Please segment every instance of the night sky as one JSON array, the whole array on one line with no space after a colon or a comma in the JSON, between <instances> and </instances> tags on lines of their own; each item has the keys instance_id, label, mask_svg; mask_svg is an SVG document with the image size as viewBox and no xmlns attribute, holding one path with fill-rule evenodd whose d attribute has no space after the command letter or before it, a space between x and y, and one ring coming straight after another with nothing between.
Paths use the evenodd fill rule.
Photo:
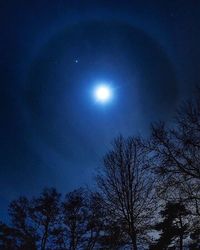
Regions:
<instances>
[{"instance_id":1,"label":"night sky","mask_svg":"<svg viewBox=\"0 0 200 250\"><path fill-rule=\"evenodd\" d=\"M53 186L63 193L83 185L92 185L94 173L101 165L101 159L110 146L110 142L119 134L126 136L140 134L144 136L148 136L150 123L154 121L163 120L170 122L178 103L183 99L192 95L194 86L200 83L200 1L196 0L137 1L115 0L100 1L74 0L47 0L17 1L1 0L0 5L0 109L1 114L0 137L0 218L5 216L7 206L10 200L22 195L38 194L44 186ZM107 83L113 88L113 99L102 105L94 100L92 91L98 83Z\"/></svg>"}]
</instances>

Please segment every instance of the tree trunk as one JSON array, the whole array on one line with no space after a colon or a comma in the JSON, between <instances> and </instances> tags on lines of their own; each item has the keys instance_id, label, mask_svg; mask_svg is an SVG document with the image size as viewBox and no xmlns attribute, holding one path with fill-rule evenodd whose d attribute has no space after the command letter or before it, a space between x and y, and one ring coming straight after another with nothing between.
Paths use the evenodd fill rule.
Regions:
<instances>
[{"instance_id":1,"label":"tree trunk","mask_svg":"<svg viewBox=\"0 0 200 250\"><path fill-rule=\"evenodd\" d=\"M45 226L45 230L44 234L42 238L41 250L45 250L46 246L47 239L48 235L48 228L49 224L48 222Z\"/></svg>"},{"instance_id":2,"label":"tree trunk","mask_svg":"<svg viewBox=\"0 0 200 250\"><path fill-rule=\"evenodd\" d=\"M184 236L180 235L180 250L183 250L183 237Z\"/></svg>"},{"instance_id":3,"label":"tree trunk","mask_svg":"<svg viewBox=\"0 0 200 250\"><path fill-rule=\"evenodd\" d=\"M133 250L137 250L138 249L137 246L137 242L136 235L134 232L131 237L132 247Z\"/></svg>"}]
</instances>

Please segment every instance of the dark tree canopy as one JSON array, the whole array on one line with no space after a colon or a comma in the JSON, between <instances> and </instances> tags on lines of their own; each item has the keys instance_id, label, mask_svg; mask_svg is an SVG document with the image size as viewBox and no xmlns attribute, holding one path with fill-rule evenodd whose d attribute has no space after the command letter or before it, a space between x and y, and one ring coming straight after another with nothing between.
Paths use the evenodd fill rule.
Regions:
<instances>
[{"instance_id":1,"label":"dark tree canopy","mask_svg":"<svg viewBox=\"0 0 200 250\"><path fill-rule=\"evenodd\" d=\"M168 249L169 247L173 242L174 240L178 246L180 250L183 250L183 240L185 236L187 231L186 231L188 226L187 223L184 223L184 217L188 216L188 212L185 208L183 204L179 203L169 203L171 202L167 203L163 211L160 212L162 218L162 222L159 223L154 226L155 230L161 231L160 236L160 237L156 243L151 247L150 248L151 250ZM177 243L178 240L178 245Z\"/></svg>"}]
</instances>

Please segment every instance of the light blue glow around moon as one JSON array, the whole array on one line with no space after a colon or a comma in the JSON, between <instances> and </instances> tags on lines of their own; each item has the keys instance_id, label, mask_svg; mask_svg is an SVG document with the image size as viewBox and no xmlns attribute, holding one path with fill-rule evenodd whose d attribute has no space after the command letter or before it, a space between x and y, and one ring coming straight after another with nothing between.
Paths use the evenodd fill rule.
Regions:
<instances>
[{"instance_id":1,"label":"light blue glow around moon","mask_svg":"<svg viewBox=\"0 0 200 250\"><path fill-rule=\"evenodd\" d=\"M112 94L113 96L112 90L108 84L98 84L94 89L94 90L93 94L96 101L103 104L109 102L112 98Z\"/></svg>"}]
</instances>

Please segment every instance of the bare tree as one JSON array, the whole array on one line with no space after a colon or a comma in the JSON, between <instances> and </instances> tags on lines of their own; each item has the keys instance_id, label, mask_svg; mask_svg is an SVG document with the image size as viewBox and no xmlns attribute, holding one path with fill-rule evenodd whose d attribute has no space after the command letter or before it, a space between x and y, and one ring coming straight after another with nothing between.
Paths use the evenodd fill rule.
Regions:
<instances>
[{"instance_id":1,"label":"bare tree","mask_svg":"<svg viewBox=\"0 0 200 250\"><path fill-rule=\"evenodd\" d=\"M151 165L158 174L168 185L162 185L167 189L169 194L169 189L175 188L176 191L181 192L182 199L183 199L193 207L193 211L196 215L200 216L200 97L192 101L184 103L177 111L175 122L171 128L169 128L163 123L154 124L152 127L152 137L150 138L149 147L152 153L152 158Z\"/></svg>"},{"instance_id":2,"label":"bare tree","mask_svg":"<svg viewBox=\"0 0 200 250\"><path fill-rule=\"evenodd\" d=\"M50 237L54 236L54 231L59 223L60 205L60 194L53 188L45 188L39 197L32 200L31 217L32 220L35 225L37 225L37 231L40 237L39 244L38 248L42 250L46 250L48 245L48 239L49 241ZM52 244L50 243L49 243L50 246Z\"/></svg>"},{"instance_id":3,"label":"bare tree","mask_svg":"<svg viewBox=\"0 0 200 250\"><path fill-rule=\"evenodd\" d=\"M98 186L104 198L106 204L106 208L112 220L117 222L130 239L130 243L133 249L137 250L139 242L144 238L145 234L148 230L150 224L153 217L155 207L154 198L155 200L154 180L152 174L148 169L148 155L139 138L131 138L125 139L121 136L114 140L113 149L104 157L104 167L97 177Z\"/></svg>"},{"instance_id":4,"label":"bare tree","mask_svg":"<svg viewBox=\"0 0 200 250\"><path fill-rule=\"evenodd\" d=\"M159 168L160 172L166 173L170 173L174 174L178 173L188 179L194 179L200 181L200 91L198 88L196 98L195 98L186 102L179 106L175 117L174 122L169 128L163 123L157 123L152 126L152 135L150 141L150 146L153 151L154 149L157 165Z\"/></svg>"},{"instance_id":5,"label":"bare tree","mask_svg":"<svg viewBox=\"0 0 200 250\"><path fill-rule=\"evenodd\" d=\"M67 194L63 203L63 219L66 244L68 244L70 250L82 249L81 248L83 243L86 230L87 219L87 207L85 199L84 192L81 188Z\"/></svg>"},{"instance_id":6,"label":"bare tree","mask_svg":"<svg viewBox=\"0 0 200 250\"><path fill-rule=\"evenodd\" d=\"M87 201L87 206L88 210L87 217L86 232L84 245L84 249L90 250L95 249L97 245L99 249L99 244L102 233L104 229L105 219L105 211L104 202L102 198L99 193L95 192L91 192L88 194Z\"/></svg>"},{"instance_id":7,"label":"bare tree","mask_svg":"<svg viewBox=\"0 0 200 250\"><path fill-rule=\"evenodd\" d=\"M152 134L148 144L151 154L151 166L157 175L158 191L157 193L162 200L173 202L181 202L190 212L190 222L189 224L190 232L195 232L199 230L200 212L200 92L198 88L196 98L183 103L178 109L173 123L169 126L163 123L157 123L152 126Z\"/></svg>"},{"instance_id":8,"label":"bare tree","mask_svg":"<svg viewBox=\"0 0 200 250\"><path fill-rule=\"evenodd\" d=\"M15 239L16 248L18 244L19 249L26 249L26 247L29 247L29 249L36 249L36 243L38 236L37 231L35 226L32 222L30 214L31 212L31 202L25 197L20 197L20 198L11 202L9 208L9 213L11 220L11 226L7 228L10 234L11 238Z\"/></svg>"},{"instance_id":9,"label":"bare tree","mask_svg":"<svg viewBox=\"0 0 200 250\"><path fill-rule=\"evenodd\" d=\"M9 206L8 213L9 211L10 222L9 224L1 223L0 224L0 249L7 250L16 250L14 249L27 250L25 249L36 250L37 248L37 242L39 238L39 235L37 230L37 226L34 222L31 217L32 205L30 200L25 197L19 197L19 198L11 202Z\"/></svg>"}]
</instances>

